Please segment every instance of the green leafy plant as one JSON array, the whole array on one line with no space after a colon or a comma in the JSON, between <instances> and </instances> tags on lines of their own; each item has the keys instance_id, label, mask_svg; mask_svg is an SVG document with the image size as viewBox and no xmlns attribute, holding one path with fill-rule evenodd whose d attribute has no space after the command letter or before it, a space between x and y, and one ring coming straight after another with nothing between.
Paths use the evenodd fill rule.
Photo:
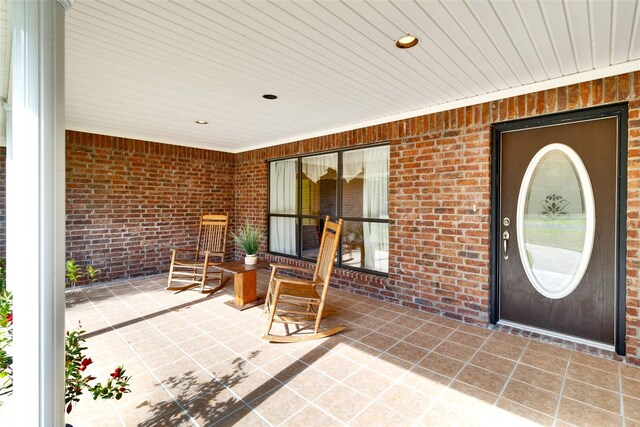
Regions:
<instances>
[{"instance_id":1,"label":"green leafy plant","mask_svg":"<svg viewBox=\"0 0 640 427\"><path fill-rule=\"evenodd\" d=\"M97 273L99 273L99 269L95 269L92 265L89 265L87 269L87 274L90 281L90 284L93 284L97 279Z\"/></svg>"},{"instance_id":2,"label":"green leafy plant","mask_svg":"<svg viewBox=\"0 0 640 427\"><path fill-rule=\"evenodd\" d=\"M13 358L10 352L13 339L13 323L12 300L12 294L6 290L0 296L0 396L12 394L13 388L13 370L12 368Z\"/></svg>"},{"instance_id":3,"label":"green leafy plant","mask_svg":"<svg viewBox=\"0 0 640 427\"><path fill-rule=\"evenodd\" d=\"M82 336L84 332L81 328L71 331L67 331L66 335L65 346L66 355L65 362L65 409L67 413L71 412L74 404L78 402L85 389L91 393L94 400L99 398L120 400L124 394L130 393L129 382L131 377L125 375L126 371L122 365L116 367L104 384L100 383L92 385L89 384L97 378L90 375L84 374L87 367L93 363L92 359L85 356L84 352L87 348L84 345L85 340Z\"/></svg>"},{"instance_id":4,"label":"green leafy plant","mask_svg":"<svg viewBox=\"0 0 640 427\"><path fill-rule=\"evenodd\" d=\"M72 290L75 290L75 288L78 283L82 278L84 276L81 269L76 263L74 259L70 259L65 264L67 283L72 286ZM89 285L92 285L97 279L97 274L100 270L94 268L91 264L87 268L86 274L89 281Z\"/></svg>"},{"instance_id":5,"label":"green leafy plant","mask_svg":"<svg viewBox=\"0 0 640 427\"><path fill-rule=\"evenodd\" d=\"M132 392L129 387L130 376L125 375L126 371L122 365L116 367L105 382L91 384L97 378L86 374L86 370L94 361L84 353L87 349L83 335L85 331L80 328L65 333L65 411L70 413L84 391L88 391L94 399L121 399L124 394ZM0 396L11 395L13 391L13 372L12 368L13 358L10 352L13 339L13 315L12 306L13 300L11 292L6 290L5 271L4 259L0 258ZM81 275L75 261L71 260L66 263L68 281L75 286ZM88 276L92 283L96 280L97 270L90 266L87 271Z\"/></svg>"},{"instance_id":6,"label":"green leafy plant","mask_svg":"<svg viewBox=\"0 0 640 427\"><path fill-rule=\"evenodd\" d=\"M257 228L253 226L247 221L244 227L240 228L239 232L236 234L232 232L231 234L234 240L244 251L248 255L254 255L258 253L260 246L264 239L262 233Z\"/></svg>"}]
</instances>

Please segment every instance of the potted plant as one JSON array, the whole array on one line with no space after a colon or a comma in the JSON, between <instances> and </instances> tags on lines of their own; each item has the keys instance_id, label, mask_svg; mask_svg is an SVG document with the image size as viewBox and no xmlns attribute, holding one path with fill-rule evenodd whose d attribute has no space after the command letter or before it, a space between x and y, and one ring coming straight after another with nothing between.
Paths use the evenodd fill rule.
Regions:
<instances>
[{"instance_id":1,"label":"potted plant","mask_svg":"<svg viewBox=\"0 0 640 427\"><path fill-rule=\"evenodd\" d=\"M263 236L261 232L247 221L244 227L241 228L237 234L232 232L231 234L234 240L242 249L245 253L245 264L249 265L253 265L257 263L257 255L260 246L263 241Z\"/></svg>"}]
</instances>

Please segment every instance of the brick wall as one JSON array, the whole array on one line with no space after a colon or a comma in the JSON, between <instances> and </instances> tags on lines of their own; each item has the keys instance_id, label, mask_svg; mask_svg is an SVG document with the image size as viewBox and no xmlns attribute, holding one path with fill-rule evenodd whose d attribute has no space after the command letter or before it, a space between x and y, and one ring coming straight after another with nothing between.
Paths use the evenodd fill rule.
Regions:
<instances>
[{"instance_id":1,"label":"brick wall","mask_svg":"<svg viewBox=\"0 0 640 427\"><path fill-rule=\"evenodd\" d=\"M233 221L234 203L234 158L233 154L90 134L68 131L66 152L67 194L67 259L75 259L82 268L90 264L100 269L99 277L101 281L168 271L171 247L194 247L197 236L198 218L202 213L229 213ZM232 257L233 245L228 242L228 254Z\"/></svg>"},{"instance_id":2,"label":"brick wall","mask_svg":"<svg viewBox=\"0 0 640 427\"><path fill-rule=\"evenodd\" d=\"M636 72L419 117L232 155L209 151L74 132L67 133L67 257L76 259L83 266L90 263L101 269L100 278L104 280L167 271L170 246L187 246L194 243L198 216L201 212L230 212L234 229L247 220L267 231L267 159L389 141L391 164L390 177L389 278L340 269L335 272L334 285L357 293L474 323L485 324L488 320L489 291L488 286L490 200L490 123L571 110L629 100L629 122L627 240L627 352L629 361L640 364L640 235L640 72ZM263 244L263 255L266 259L301 265L306 263L264 254ZM4 222L4 206L0 202L0 222ZM0 247L4 248L4 233L0 231ZM4 184L4 172L2 168L0 179ZM229 244L230 257L235 249Z\"/></svg>"},{"instance_id":3,"label":"brick wall","mask_svg":"<svg viewBox=\"0 0 640 427\"><path fill-rule=\"evenodd\" d=\"M238 224L248 219L267 229L267 159L390 141L390 181L389 278L337 269L334 284L368 296L474 323L484 324L488 322L489 296L490 153L491 123L524 118L629 100L629 115L627 302L627 350L630 362L640 362L640 323L639 310L640 268L639 252L640 206L640 72L636 72L447 111L409 119L242 153L236 155L236 207ZM265 255L269 259L297 264L302 262Z\"/></svg>"}]
</instances>

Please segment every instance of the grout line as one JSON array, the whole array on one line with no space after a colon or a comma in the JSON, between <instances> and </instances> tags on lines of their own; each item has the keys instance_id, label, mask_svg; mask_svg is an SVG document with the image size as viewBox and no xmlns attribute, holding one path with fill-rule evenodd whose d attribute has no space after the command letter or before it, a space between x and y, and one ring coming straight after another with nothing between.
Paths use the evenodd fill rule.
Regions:
<instances>
[{"instance_id":1,"label":"grout line","mask_svg":"<svg viewBox=\"0 0 640 427\"><path fill-rule=\"evenodd\" d=\"M485 337L483 342L478 347L465 363L455 376L452 377L447 385L433 400L422 413L418 419L419 421L423 419L431 410L443 397L447 390L452 390L451 386L456 380L459 374L468 366L470 362L477 354L480 350L486 343L493 334L492 332ZM442 341L445 342L459 327L455 329ZM429 354L433 353L438 346L437 346ZM425 359L428 355L427 354L420 362Z\"/></svg>"},{"instance_id":2,"label":"grout line","mask_svg":"<svg viewBox=\"0 0 640 427\"><path fill-rule=\"evenodd\" d=\"M558 401L554 415L554 419L553 424L554 427L557 425L560 406L563 395L565 385L568 374L568 372L571 362L572 355L573 354L569 353L569 358L567 362L567 364L565 368L565 372L563 377Z\"/></svg>"},{"instance_id":3,"label":"grout line","mask_svg":"<svg viewBox=\"0 0 640 427\"><path fill-rule=\"evenodd\" d=\"M282 388L286 387L286 389L293 393L297 395L308 403L301 408L292 415L293 416L298 413L311 404L316 407L323 412L327 414L333 418L335 418L333 415L321 408L316 405L310 400L293 389L287 387L287 382L283 382L277 379L263 369L263 367L251 364L258 370L268 376L272 380L282 385L281 389ZM334 378L328 375L316 368L298 359L295 359L307 366L308 367L304 369L313 369L330 378L340 383L342 381L338 381ZM264 419L254 407L250 405L251 402L247 402L242 399L238 397L240 401L241 401L255 413L265 420L268 424L272 425L268 420ZM222 345L235 354L239 357L243 357L240 353L233 350L226 346L224 342L220 342L216 340ZM280 359L287 355L293 357L287 352L283 351L281 356L268 362L267 364ZM196 361L192 359L194 362L215 379L218 380L215 376L205 368L202 368L202 365ZM270 389L263 394L253 399L252 402L258 399L274 389ZM211 335L207 332L194 325L195 327L199 329L207 335L215 339L215 337ZM222 422L222 420L226 419L238 411L233 412L217 422ZM229 388L226 385L222 384L225 388ZM191 357L187 353L183 351L187 356ZM229 389L229 391L236 395L233 391ZM318 346L313 348L322 347L319 344ZM327 349L327 351L331 351L331 349ZM251 363L250 361L247 362ZM291 417L287 418L290 419Z\"/></svg>"},{"instance_id":4,"label":"grout line","mask_svg":"<svg viewBox=\"0 0 640 427\"><path fill-rule=\"evenodd\" d=\"M622 426L625 427L626 425L626 420L624 406L623 382L622 378L623 378L621 366L618 366L619 391L620 405L620 413L622 420Z\"/></svg>"},{"instance_id":5,"label":"grout line","mask_svg":"<svg viewBox=\"0 0 640 427\"><path fill-rule=\"evenodd\" d=\"M158 383L165 392L170 396L173 401L189 419L194 426L200 426L191 416L186 409L180 404L172 393L164 385L154 373L142 358L123 338L119 331L114 328L112 324L96 306L89 296L87 296L88 300L91 304L105 321L107 321L112 330L122 339L125 344L141 362ZM111 293L119 299L119 296L114 293L107 287ZM119 419L121 419L118 411L116 410ZM131 286L135 288L132 284Z\"/></svg>"}]
</instances>

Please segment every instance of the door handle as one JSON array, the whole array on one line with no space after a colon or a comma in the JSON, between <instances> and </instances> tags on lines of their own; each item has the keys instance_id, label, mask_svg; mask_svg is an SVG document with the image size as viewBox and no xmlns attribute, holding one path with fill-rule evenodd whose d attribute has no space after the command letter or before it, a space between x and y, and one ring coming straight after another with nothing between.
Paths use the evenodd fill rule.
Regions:
<instances>
[{"instance_id":1,"label":"door handle","mask_svg":"<svg viewBox=\"0 0 640 427\"><path fill-rule=\"evenodd\" d=\"M505 260L508 259L508 242L510 235L508 231L504 231L502 236L503 240L503 255Z\"/></svg>"}]
</instances>

